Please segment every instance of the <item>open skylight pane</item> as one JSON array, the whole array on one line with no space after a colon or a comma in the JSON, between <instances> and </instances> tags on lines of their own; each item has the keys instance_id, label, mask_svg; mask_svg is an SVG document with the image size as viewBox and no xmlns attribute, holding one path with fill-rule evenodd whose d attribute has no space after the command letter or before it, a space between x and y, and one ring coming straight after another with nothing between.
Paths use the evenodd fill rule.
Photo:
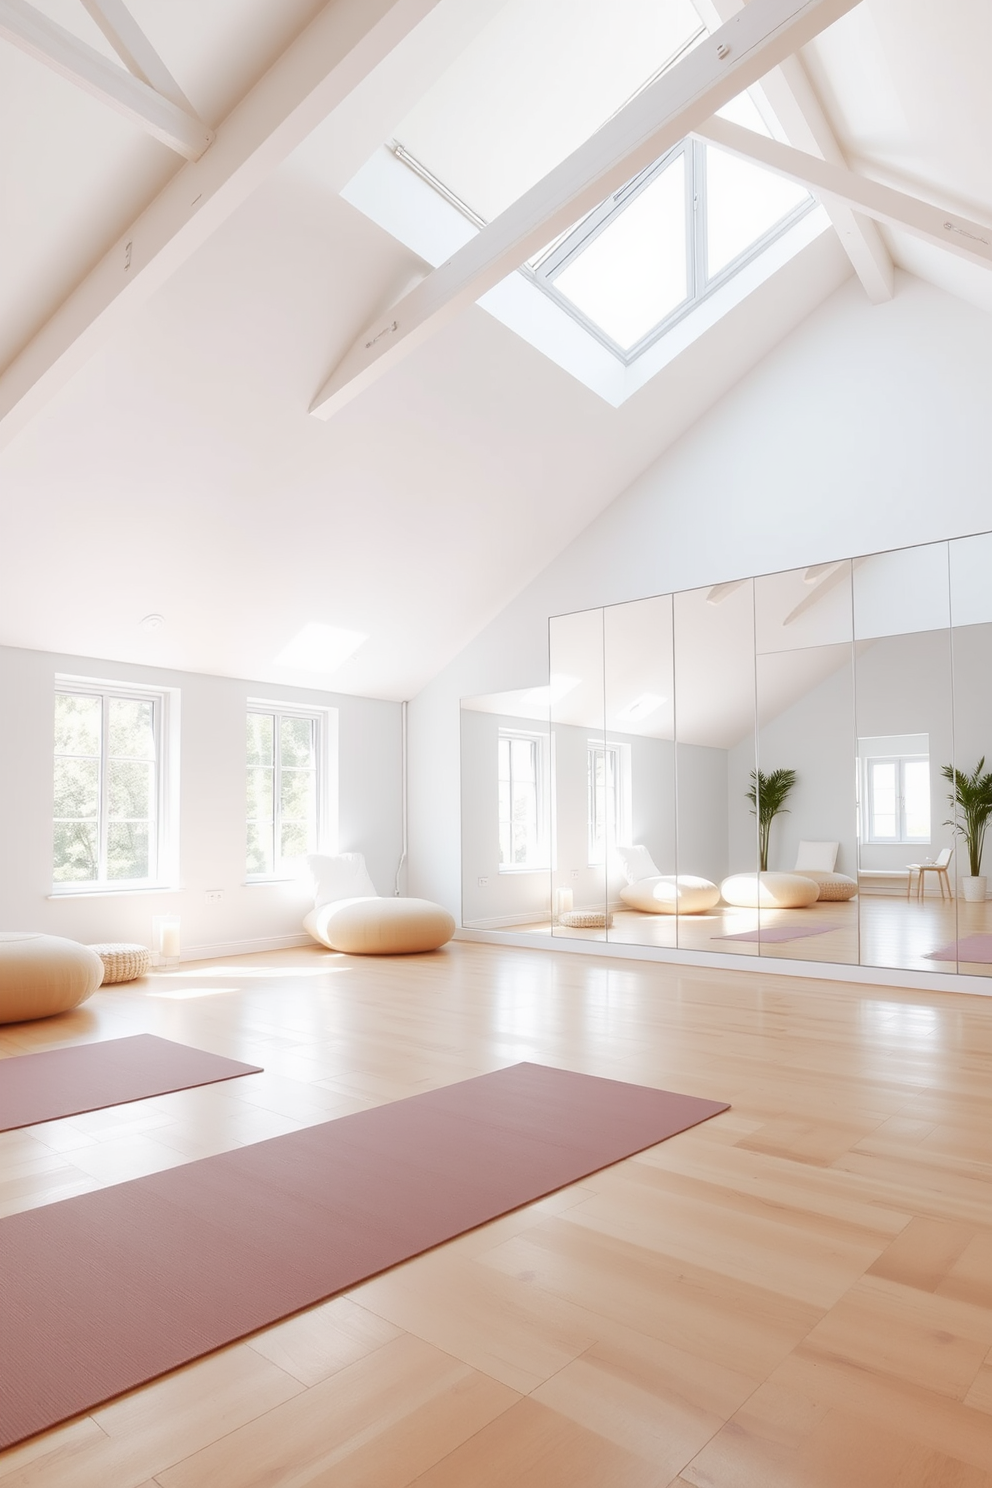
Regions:
<instances>
[{"instance_id":1,"label":"open skylight pane","mask_svg":"<svg viewBox=\"0 0 992 1488\"><path fill-rule=\"evenodd\" d=\"M681 153L554 281L554 287L623 349L631 348L688 297L687 243L685 213L685 157Z\"/></svg>"},{"instance_id":2,"label":"open skylight pane","mask_svg":"<svg viewBox=\"0 0 992 1488\"><path fill-rule=\"evenodd\" d=\"M809 199L808 191L783 177L712 147L707 146L707 268L711 278L761 238L793 210Z\"/></svg>"},{"instance_id":3,"label":"open skylight pane","mask_svg":"<svg viewBox=\"0 0 992 1488\"><path fill-rule=\"evenodd\" d=\"M579 146L683 49L706 33L691 0L555 0L506 0L485 28L396 127L395 138L457 196L485 220L491 220Z\"/></svg>"}]
</instances>

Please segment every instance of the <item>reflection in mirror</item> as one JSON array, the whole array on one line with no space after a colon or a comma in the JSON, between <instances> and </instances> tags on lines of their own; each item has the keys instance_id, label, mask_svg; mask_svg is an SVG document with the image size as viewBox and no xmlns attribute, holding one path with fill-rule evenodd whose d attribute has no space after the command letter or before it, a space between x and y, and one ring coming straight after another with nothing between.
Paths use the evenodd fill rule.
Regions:
<instances>
[{"instance_id":1,"label":"reflection in mirror","mask_svg":"<svg viewBox=\"0 0 992 1488\"><path fill-rule=\"evenodd\" d=\"M759 796L768 836L767 872L759 911L761 955L855 964L859 961L857 855L857 801L852 763L856 750L854 695L851 562L845 561L755 579L756 681L759 779L768 783Z\"/></svg>"},{"instance_id":2,"label":"reflection in mirror","mask_svg":"<svg viewBox=\"0 0 992 1488\"><path fill-rule=\"evenodd\" d=\"M859 807L859 915L862 964L930 971L956 969L956 900L953 895L957 850L952 826L945 825L947 785L941 770L953 760L948 544L941 543L869 556L854 563L855 689Z\"/></svg>"},{"instance_id":3,"label":"reflection in mirror","mask_svg":"<svg viewBox=\"0 0 992 1488\"><path fill-rule=\"evenodd\" d=\"M607 608L604 613L606 749L616 787L616 807L609 822L612 832L607 861L607 884L612 923L607 938L623 943L676 947L676 866L674 696L672 597L667 595Z\"/></svg>"},{"instance_id":4,"label":"reflection in mirror","mask_svg":"<svg viewBox=\"0 0 992 1488\"><path fill-rule=\"evenodd\" d=\"M462 923L469 928L548 932L551 916L550 870L551 814L549 688L541 687L462 699L461 710L462 862Z\"/></svg>"},{"instance_id":5,"label":"reflection in mirror","mask_svg":"<svg viewBox=\"0 0 992 1488\"><path fill-rule=\"evenodd\" d=\"M552 870L552 932L555 936L605 941L609 914L607 899L607 862L611 842L615 840L617 817L625 810L617 759L606 744L604 722L603 610L599 609L552 618L549 627L550 675L550 707L552 746L552 802L554 826L554 858Z\"/></svg>"},{"instance_id":6,"label":"reflection in mirror","mask_svg":"<svg viewBox=\"0 0 992 1488\"><path fill-rule=\"evenodd\" d=\"M678 945L689 949L754 955L758 953L754 874L757 868L756 828L746 797L755 763L755 688L753 582L744 580L674 595L677 816L677 872L695 891L680 906L677 923Z\"/></svg>"},{"instance_id":7,"label":"reflection in mirror","mask_svg":"<svg viewBox=\"0 0 992 1488\"><path fill-rule=\"evenodd\" d=\"M950 542L949 547L950 595L954 714L954 781L942 781L941 814L956 819L954 866L957 891L957 967L963 974L992 976L992 917L988 901L988 879L992 845L984 852L984 830L992 814L992 533ZM952 789L956 800L953 807L947 798Z\"/></svg>"}]
</instances>

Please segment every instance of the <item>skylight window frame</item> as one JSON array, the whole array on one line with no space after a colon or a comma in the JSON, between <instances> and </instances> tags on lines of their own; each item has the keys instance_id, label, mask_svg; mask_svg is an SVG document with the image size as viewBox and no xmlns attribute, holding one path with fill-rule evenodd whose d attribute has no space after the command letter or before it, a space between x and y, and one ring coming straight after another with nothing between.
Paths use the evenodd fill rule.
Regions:
<instances>
[{"instance_id":1,"label":"skylight window frame","mask_svg":"<svg viewBox=\"0 0 992 1488\"><path fill-rule=\"evenodd\" d=\"M549 247L535 265L523 265L519 271L628 368L668 332L817 207L817 201L811 194L714 275L708 276L707 251L707 151L714 147L689 135L627 183ZM555 279L672 164L679 154L685 154L687 297L630 348L622 347L555 286Z\"/></svg>"}]
</instances>

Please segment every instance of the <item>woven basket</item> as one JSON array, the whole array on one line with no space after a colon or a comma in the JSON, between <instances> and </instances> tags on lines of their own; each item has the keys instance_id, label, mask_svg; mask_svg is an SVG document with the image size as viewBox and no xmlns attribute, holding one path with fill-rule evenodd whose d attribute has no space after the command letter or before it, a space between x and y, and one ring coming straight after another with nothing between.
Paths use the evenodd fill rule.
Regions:
<instances>
[{"instance_id":1,"label":"woven basket","mask_svg":"<svg viewBox=\"0 0 992 1488\"><path fill-rule=\"evenodd\" d=\"M88 947L99 956L104 966L103 985L133 980L145 974L149 970L150 954L147 948L139 944L123 943L101 943Z\"/></svg>"},{"instance_id":2,"label":"woven basket","mask_svg":"<svg viewBox=\"0 0 992 1488\"><path fill-rule=\"evenodd\" d=\"M558 915L559 924L568 928L608 928L612 921L612 916L600 911L569 911Z\"/></svg>"}]
</instances>

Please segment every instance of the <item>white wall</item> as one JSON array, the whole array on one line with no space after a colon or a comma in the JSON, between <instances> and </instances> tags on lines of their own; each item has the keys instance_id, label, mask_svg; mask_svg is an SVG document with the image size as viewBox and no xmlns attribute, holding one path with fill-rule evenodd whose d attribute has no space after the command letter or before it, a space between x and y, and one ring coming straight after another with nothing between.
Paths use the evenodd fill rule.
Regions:
<instances>
[{"instance_id":1,"label":"white wall","mask_svg":"<svg viewBox=\"0 0 992 1488\"><path fill-rule=\"evenodd\" d=\"M992 405L992 318L902 273L893 301L871 307L854 281L839 290L644 473L476 638L411 704L411 891L444 901L456 914L459 902L459 696L538 685L547 681L547 620L550 615L884 548L983 530L989 526L988 408Z\"/></svg>"},{"instance_id":2,"label":"white wall","mask_svg":"<svg viewBox=\"0 0 992 1488\"><path fill-rule=\"evenodd\" d=\"M264 948L298 939L308 902L306 887L300 883L245 885L245 704L249 697L317 704L339 709L339 849L364 851L378 892L391 895L401 846L401 727L400 704L14 648L0 648L0 693L4 721L0 733L0 926L7 930L38 930L88 942L123 939L149 944L153 914L180 913L184 956ZM180 886L175 892L143 891L52 898L53 726L54 678L59 673L180 689ZM206 890L223 890L220 904L207 904Z\"/></svg>"}]
</instances>

